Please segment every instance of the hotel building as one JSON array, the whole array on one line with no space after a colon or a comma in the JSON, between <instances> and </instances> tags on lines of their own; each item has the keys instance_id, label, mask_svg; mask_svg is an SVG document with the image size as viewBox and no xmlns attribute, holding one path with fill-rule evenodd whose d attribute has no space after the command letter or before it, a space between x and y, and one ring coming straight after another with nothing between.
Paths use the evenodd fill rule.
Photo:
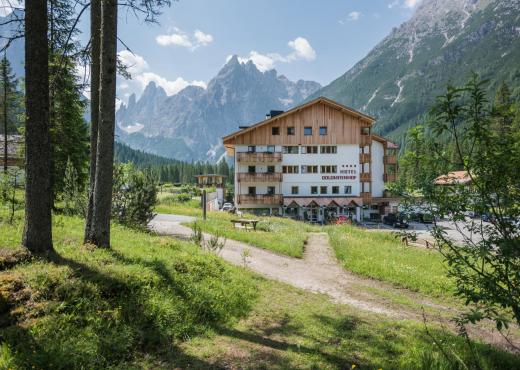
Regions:
<instances>
[{"instance_id":1,"label":"hotel building","mask_svg":"<svg viewBox=\"0 0 520 370\"><path fill-rule=\"evenodd\" d=\"M386 184L396 180L397 170L396 152L397 146L388 140L372 133L374 118L325 98L321 97L285 112L273 111L262 121L251 126L244 127L222 139L228 155L234 156L235 180L235 206L240 210L262 214L278 215L316 222L326 221L334 216L345 215L359 221L363 219L380 220L383 215L396 210L399 199L390 197Z\"/></svg>"}]
</instances>

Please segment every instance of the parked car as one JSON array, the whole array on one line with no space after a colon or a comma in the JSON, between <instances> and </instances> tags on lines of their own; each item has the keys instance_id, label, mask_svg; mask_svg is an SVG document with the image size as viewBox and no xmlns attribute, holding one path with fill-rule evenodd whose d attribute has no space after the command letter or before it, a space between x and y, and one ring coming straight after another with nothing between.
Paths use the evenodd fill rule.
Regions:
<instances>
[{"instance_id":1,"label":"parked car","mask_svg":"<svg viewBox=\"0 0 520 370\"><path fill-rule=\"evenodd\" d=\"M408 223L405 218L402 214L390 213L389 214L383 217L383 223L389 225L390 225L395 228L403 228L405 229L409 227Z\"/></svg>"},{"instance_id":2,"label":"parked car","mask_svg":"<svg viewBox=\"0 0 520 370\"><path fill-rule=\"evenodd\" d=\"M234 208L233 204L231 203L224 203L222 207L222 211L232 211Z\"/></svg>"}]
</instances>

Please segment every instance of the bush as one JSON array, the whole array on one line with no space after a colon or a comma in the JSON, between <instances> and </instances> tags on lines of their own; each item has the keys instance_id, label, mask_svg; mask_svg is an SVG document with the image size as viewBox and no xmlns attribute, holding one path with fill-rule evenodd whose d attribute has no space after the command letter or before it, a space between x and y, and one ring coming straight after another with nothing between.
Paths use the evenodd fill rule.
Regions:
<instances>
[{"instance_id":1,"label":"bush","mask_svg":"<svg viewBox=\"0 0 520 370\"><path fill-rule=\"evenodd\" d=\"M153 217L153 210L157 200L157 185L156 181L150 173L137 170L132 164L117 165L114 169L114 183L112 209L112 215L119 223L133 227L141 228L146 226Z\"/></svg>"}]
</instances>

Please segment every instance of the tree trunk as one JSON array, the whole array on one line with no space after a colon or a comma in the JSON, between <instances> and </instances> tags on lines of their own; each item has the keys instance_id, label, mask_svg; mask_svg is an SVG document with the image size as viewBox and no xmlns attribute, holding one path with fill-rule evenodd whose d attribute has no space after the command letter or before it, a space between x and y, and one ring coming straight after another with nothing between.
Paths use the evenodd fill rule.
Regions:
<instances>
[{"instance_id":1,"label":"tree trunk","mask_svg":"<svg viewBox=\"0 0 520 370\"><path fill-rule=\"evenodd\" d=\"M7 62L6 64L7 59L4 53L4 62L2 65L2 77L4 86L3 103L3 115L4 137L4 159L3 170L5 175L7 175L8 167L8 118L7 116L8 112L8 88L9 78L7 68Z\"/></svg>"},{"instance_id":2,"label":"tree trunk","mask_svg":"<svg viewBox=\"0 0 520 370\"><path fill-rule=\"evenodd\" d=\"M92 235L93 201L95 182L97 147L99 111L100 63L101 22L101 0L92 0L91 3L91 89L91 125L90 148L89 190L89 193L86 217L84 243L91 242Z\"/></svg>"},{"instance_id":3,"label":"tree trunk","mask_svg":"<svg viewBox=\"0 0 520 370\"><path fill-rule=\"evenodd\" d=\"M47 22L47 0L32 0L25 3L25 78L26 100L26 123L25 134L26 156L25 218L25 223L23 237L23 245L33 252L42 252L52 250L51 194L50 181L50 151L51 153L49 126L49 90Z\"/></svg>"},{"instance_id":4,"label":"tree trunk","mask_svg":"<svg viewBox=\"0 0 520 370\"><path fill-rule=\"evenodd\" d=\"M91 242L99 247L110 247L110 226L113 180L115 113L117 53L117 0L104 0L102 4L101 45L101 63L99 105L99 121L96 159L95 180L93 203L93 210Z\"/></svg>"}]
</instances>

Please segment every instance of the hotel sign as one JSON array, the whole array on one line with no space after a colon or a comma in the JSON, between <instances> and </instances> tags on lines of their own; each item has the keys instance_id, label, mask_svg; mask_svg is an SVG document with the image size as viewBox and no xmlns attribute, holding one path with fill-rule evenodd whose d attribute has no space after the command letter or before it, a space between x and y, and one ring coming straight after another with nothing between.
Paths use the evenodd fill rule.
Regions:
<instances>
[{"instance_id":1,"label":"hotel sign","mask_svg":"<svg viewBox=\"0 0 520 370\"><path fill-rule=\"evenodd\" d=\"M336 175L328 175L326 176L322 176L322 180L355 180L356 178L356 176Z\"/></svg>"}]
</instances>

